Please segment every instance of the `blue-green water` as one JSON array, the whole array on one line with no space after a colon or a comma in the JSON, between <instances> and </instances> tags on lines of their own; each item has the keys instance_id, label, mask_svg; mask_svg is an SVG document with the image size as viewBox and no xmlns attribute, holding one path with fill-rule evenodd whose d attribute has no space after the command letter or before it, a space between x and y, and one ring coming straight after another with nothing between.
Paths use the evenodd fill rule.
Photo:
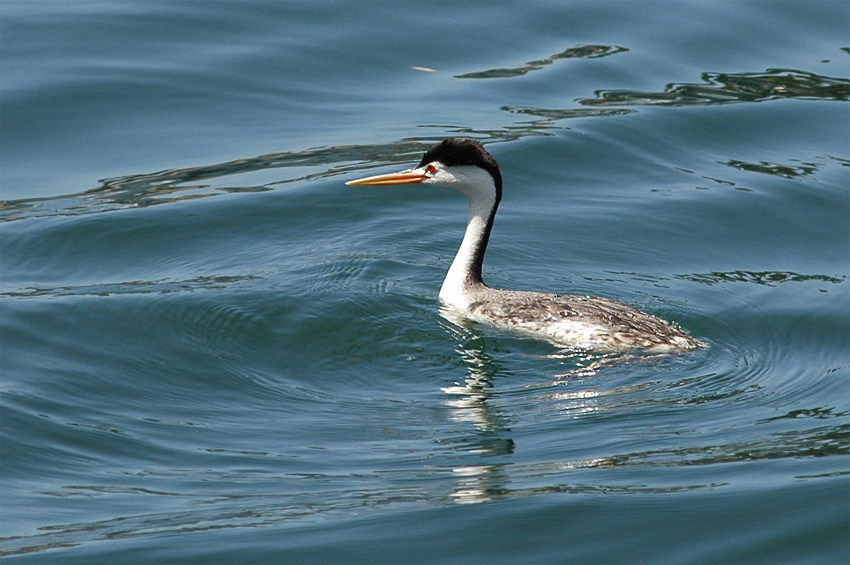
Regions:
<instances>
[{"instance_id":1,"label":"blue-green water","mask_svg":"<svg viewBox=\"0 0 850 565\"><path fill-rule=\"evenodd\" d=\"M850 552L850 8L845 1L711 2L306 3L250 2L3 2L0 6L1 369L0 552L11 562L115 563L120 562L848 562ZM448 134L480 138L501 164L506 190L485 263L485 278L494 286L614 297L678 323L711 347L682 357L618 364L485 327L456 327L440 316L435 294L461 237L467 212L461 196L432 188L345 188L345 180L415 164L425 149Z\"/></svg>"}]
</instances>

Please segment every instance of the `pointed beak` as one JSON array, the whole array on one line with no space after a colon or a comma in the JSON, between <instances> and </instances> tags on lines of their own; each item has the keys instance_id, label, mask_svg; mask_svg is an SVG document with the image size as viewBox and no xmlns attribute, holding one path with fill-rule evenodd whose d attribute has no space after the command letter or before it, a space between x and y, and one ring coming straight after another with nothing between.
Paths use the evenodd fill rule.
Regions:
<instances>
[{"instance_id":1,"label":"pointed beak","mask_svg":"<svg viewBox=\"0 0 850 565\"><path fill-rule=\"evenodd\" d=\"M364 185L379 186L421 183L429 177L424 173L414 169L410 169L405 171L381 175L373 176L346 182L345 184L357 186Z\"/></svg>"}]
</instances>

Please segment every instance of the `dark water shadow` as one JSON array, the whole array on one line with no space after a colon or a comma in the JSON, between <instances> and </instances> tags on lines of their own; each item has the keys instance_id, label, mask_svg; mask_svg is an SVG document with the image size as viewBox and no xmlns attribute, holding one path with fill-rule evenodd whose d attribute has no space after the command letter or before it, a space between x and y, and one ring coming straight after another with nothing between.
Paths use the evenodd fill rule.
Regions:
<instances>
[{"instance_id":1,"label":"dark water shadow","mask_svg":"<svg viewBox=\"0 0 850 565\"><path fill-rule=\"evenodd\" d=\"M466 73L454 77L461 79L479 79L512 78L522 76L530 72L539 70L561 59L575 59L580 58L584 59L605 57L629 51L626 47L602 45L579 45L542 59L530 61L518 67L498 68Z\"/></svg>"},{"instance_id":2,"label":"dark water shadow","mask_svg":"<svg viewBox=\"0 0 850 565\"><path fill-rule=\"evenodd\" d=\"M513 114L532 116L540 119L534 123L537 128L557 129L553 122L568 119L595 117L613 117L636 112L638 107L649 106L682 107L760 102L783 99L850 101L850 80L790 69L769 69L764 72L728 73L705 72L701 76L704 83L667 84L662 91L612 90L596 90L594 98L580 98L574 101L581 107L558 108L502 106L502 110ZM806 163L796 168L767 163L753 164L731 161L725 164L736 168L786 176L790 178L813 173Z\"/></svg>"},{"instance_id":3,"label":"dark water shadow","mask_svg":"<svg viewBox=\"0 0 850 565\"><path fill-rule=\"evenodd\" d=\"M697 273L677 276L676 278L693 282L711 285L724 283L739 282L750 283L765 286L775 286L782 283L791 282L808 282L815 281L836 284L843 283L847 277L842 275L838 276L832 276L821 274L803 274L791 272L769 271L756 272L748 271L731 271L724 272Z\"/></svg>"},{"instance_id":4,"label":"dark water shadow","mask_svg":"<svg viewBox=\"0 0 850 565\"><path fill-rule=\"evenodd\" d=\"M579 99L578 103L584 106L643 106L647 105L680 106L709 105L762 101L793 98L844 101L850 100L850 80L826 76L800 70L777 68L763 72L729 73L705 72L701 74L702 83L668 84L660 91L612 90L597 90L594 98Z\"/></svg>"},{"instance_id":5,"label":"dark water shadow","mask_svg":"<svg viewBox=\"0 0 850 565\"><path fill-rule=\"evenodd\" d=\"M0 221L10 221L42 216L75 215L134 207L142 207L231 193L269 191L280 185L340 175L352 170L362 170L364 162L374 165L410 161L418 158L437 138L429 140L404 140L388 145L354 145L325 147L296 152L282 152L193 167L103 179L98 187L78 193L63 196L0 201ZM320 170L262 184L241 183L223 184L214 187L208 182L269 169L304 168L319 168Z\"/></svg>"},{"instance_id":6,"label":"dark water shadow","mask_svg":"<svg viewBox=\"0 0 850 565\"><path fill-rule=\"evenodd\" d=\"M0 292L0 297L17 298L46 298L93 296L103 297L148 294L169 294L183 292L191 292L197 290L219 290L239 282L255 280L260 277L254 275L200 276L192 278L179 280L170 279L150 280L134 280L121 282L70 286L44 287L29 287L16 291Z\"/></svg>"}]
</instances>

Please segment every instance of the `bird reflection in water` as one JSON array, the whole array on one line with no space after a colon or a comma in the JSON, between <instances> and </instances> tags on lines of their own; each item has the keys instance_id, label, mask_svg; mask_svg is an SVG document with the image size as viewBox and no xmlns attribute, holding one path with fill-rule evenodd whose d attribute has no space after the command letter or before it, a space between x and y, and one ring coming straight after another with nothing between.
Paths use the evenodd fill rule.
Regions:
<instances>
[{"instance_id":1,"label":"bird reflection in water","mask_svg":"<svg viewBox=\"0 0 850 565\"><path fill-rule=\"evenodd\" d=\"M543 382L500 391L494 389L493 379L500 375L504 377L507 371L485 350L485 340L457 322L451 310L440 310L448 322L442 324L456 344L455 349L467 372L463 380L441 389L446 395L445 404L449 407L451 420L464 425L471 424L473 429L454 436L436 440L463 456L465 464L455 465L451 468L454 486L448 496L457 504L477 503L519 495L520 492L507 487L518 478L513 476L518 464L512 459L516 446L514 439L509 436L513 418L504 407L506 394L516 395L518 400L529 399L534 403L545 402L547 411L553 410L573 419L601 409L596 399L604 392L589 389L575 390L575 385L599 371L600 359L585 353L561 351L547 356L551 359L561 359L573 367L570 371ZM556 465L563 469L588 466L588 462L565 462ZM568 391L558 390L563 387L570 387Z\"/></svg>"}]
</instances>

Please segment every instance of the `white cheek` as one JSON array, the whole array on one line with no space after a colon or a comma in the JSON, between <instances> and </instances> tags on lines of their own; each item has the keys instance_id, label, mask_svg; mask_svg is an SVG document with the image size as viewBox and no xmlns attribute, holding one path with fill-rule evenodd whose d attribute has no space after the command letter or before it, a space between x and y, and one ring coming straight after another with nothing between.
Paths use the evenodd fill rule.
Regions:
<instances>
[{"instance_id":1,"label":"white cheek","mask_svg":"<svg viewBox=\"0 0 850 565\"><path fill-rule=\"evenodd\" d=\"M488 173L479 167L465 166L453 168L451 171L444 169L439 169L427 180L423 183L431 184L463 193L471 197L481 197L492 191L492 179Z\"/></svg>"},{"instance_id":2,"label":"white cheek","mask_svg":"<svg viewBox=\"0 0 850 565\"><path fill-rule=\"evenodd\" d=\"M445 170L440 169L432 177L432 182L450 187L458 182L458 179L451 173Z\"/></svg>"}]
</instances>

